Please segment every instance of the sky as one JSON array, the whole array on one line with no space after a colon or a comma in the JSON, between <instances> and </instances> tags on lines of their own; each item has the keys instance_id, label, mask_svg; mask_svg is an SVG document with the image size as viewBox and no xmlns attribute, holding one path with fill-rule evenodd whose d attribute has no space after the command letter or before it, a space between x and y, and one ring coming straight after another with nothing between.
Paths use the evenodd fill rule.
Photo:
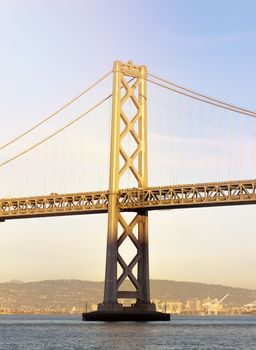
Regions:
<instances>
[{"instance_id":1,"label":"sky","mask_svg":"<svg viewBox=\"0 0 256 350\"><path fill-rule=\"evenodd\" d=\"M80 92L105 73L112 69L113 61L118 60L127 61L131 59L137 64L145 64L151 72L209 95L255 110L256 75L255 70L256 48L255 1L183 0L156 1L148 0L123 2L117 1L43 0L0 0L0 92L1 96L0 115L1 123L0 140L2 144L37 122ZM223 284L256 289L255 271L256 259L255 253L256 239L254 227L255 205L251 206L175 210L150 213L150 278ZM104 280L107 215L8 221L0 225L0 282L16 279L31 281L46 279L74 278L99 281ZM11 196L16 187L21 191L25 185L19 185L23 173L27 173L27 185L34 194L39 194L42 188L33 173L33 168L44 169L46 178L56 183L53 191L46 183L45 191L51 192L80 190L76 186L80 180L82 192L90 189L89 175L102 182L101 187L106 186L108 167L108 142L111 105L107 104L104 108L93 114L93 119L85 119L74 130L74 134L66 134L65 156L71 158L76 154L76 166L81 165L80 171L73 182L60 189L59 176L65 177L69 164L62 166L58 152L65 147L49 145L39 153L18 161L17 165L0 171L0 194ZM156 145L161 141L164 147L165 136L158 127L157 103L162 101L157 94L157 102L153 106L151 130ZM98 96L94 93L75 110L76 114L97 100ZM112 91L110 79L100 89L101 97ZM50 159L56 169L56 174L52 175L50 166L41 161L41 157ZM13 148L14 153L26 145L35 139L28 139ZM1 185L1 171L3 176L9 178L8 189ZM0 153L1 161L9 156L9 149ZM164 184L160 174L154 173L155 181ZM156 155L150 165L151 169L161 157ZM61 125L57 122L44 130L45 135L54 126ZM246 158L244 168L251 166L251 162ZM100 170L93 167L100 158ZM171 174L170 181L177 174ZM190 178L185 174L184 181Z\"/></svg>"}]
</instances>

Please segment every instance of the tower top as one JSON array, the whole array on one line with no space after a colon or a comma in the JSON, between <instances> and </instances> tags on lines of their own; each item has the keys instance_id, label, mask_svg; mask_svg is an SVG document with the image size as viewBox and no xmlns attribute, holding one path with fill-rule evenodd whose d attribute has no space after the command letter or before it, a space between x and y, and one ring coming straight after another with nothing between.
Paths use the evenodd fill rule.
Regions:
<instances>
[{"instance_id":1,"label":"tower top","mask_svg":"<svg viewBox=\"0 0 256 350\"><path fill-rule=\"evenodd\" d=\"M129 76L137 77L144 76L147 74L147 69L145 65L140 65L142 66L136 65L135 65L131 59L126 63L119 61L115 61L114 64L114 71L119 71L123 73L124 75Z\"/></svg>"}]
</instances>

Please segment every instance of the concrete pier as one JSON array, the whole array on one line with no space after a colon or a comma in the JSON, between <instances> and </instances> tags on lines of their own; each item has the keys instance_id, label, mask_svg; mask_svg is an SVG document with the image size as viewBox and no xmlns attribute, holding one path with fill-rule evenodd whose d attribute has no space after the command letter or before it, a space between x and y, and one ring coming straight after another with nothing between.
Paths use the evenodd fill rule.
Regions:
<instances>
[{"instance_id":1,"label":"concrete pier","mask_svg":"<svg viewBox=\"0 0 256 350\"><path fill-rule=\"evenodd\" d=\"M98 311L86 313L82 313L82 321L93 321L116 322L125 322L131 321L138 322L161 321L170 321L170 314L166 313L163 313L155 311L145 311L130 307L123 307L123 311Z\"/></svg>"}]
</instances>

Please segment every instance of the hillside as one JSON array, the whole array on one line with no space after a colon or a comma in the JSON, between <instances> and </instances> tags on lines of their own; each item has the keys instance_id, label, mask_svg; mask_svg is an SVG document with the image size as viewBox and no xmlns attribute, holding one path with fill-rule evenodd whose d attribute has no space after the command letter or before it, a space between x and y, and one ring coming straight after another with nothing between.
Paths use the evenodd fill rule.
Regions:
<instances>
[{"instance_id":1,"label":"hillside","mask_svg":"<svg viewBox=\"0 0 256 350\"><path fill-rule=\"evenodd\" d=\"M236 288L227 286L210 284L199 283L189 282L183 282L159 280L151 280L151 294L152 298L157 298L161 300L175 300L184 302L187 300L195 298L202 299L209 297L221 299L225 294L229 293L229 297L224 302L229 306L241 306L250 302L256 299L256 290L253 290L241 288Z\"/></svg>"},{"instance_id":2,"label":"hillside","mask_svg":"<svg viewBox=\"0 0 256 350\"><path fill-rule=\"evenodd\" d=\"M47 280L44 281L24 283L13 281L6 283L0 283L0 309L7 309L18 310L22 307L23 310L30 309L38 309L53 310L57 309L70 310L73 308L78 309L84 308L86 301L88 305L100 303L102 301L103 293L103 282L92 282L77 280ZM220 298L229 292L229 296L225 301L228 306L240 306L256 300L256 291L247 289L229 287L227 286L198 283L157 280L151 280L151 298L163 301L171 300L184 302L193 298L203 299L208 297L213 298Z\"/></svg>"}]
</instances>

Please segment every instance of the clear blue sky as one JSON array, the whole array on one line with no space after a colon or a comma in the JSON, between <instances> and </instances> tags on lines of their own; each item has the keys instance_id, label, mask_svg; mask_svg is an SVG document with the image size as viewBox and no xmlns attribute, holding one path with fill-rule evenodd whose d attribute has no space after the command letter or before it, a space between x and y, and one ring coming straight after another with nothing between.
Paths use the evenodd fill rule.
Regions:
<instances>
[{"instance_id":1,"label":"clear blue sky","mask_svg":"<svg viewBox=\"0 0 256 350\"><path fill-rule=\"evenodd\" d=\"M0 59L1 129L0 134L1 144L42 118L64 102L78 93L112 67L113 61L117 59L125 61L131 58L138 64L146 64L150 71L208 94L255 110L256 75L255 71L256 51L256 29L255 22L256 4L254 0L232 1L186 0L166 1L88 1L46 0L42 1L16 0L0 0L0 38L1 52ZM219 283L256 288L254 268L256 264L255 250L256 242L254 226L255 206L247 207L172 211L150 214L150 269L152 278L159 278ZM104 278L106 231L106 216L25 220L3 223L0 228L0 282L16 278L28 281L51 278L74 278L100 280ZM90 132L88 125L86 131Z\"/></svg>"}]
</instances>

